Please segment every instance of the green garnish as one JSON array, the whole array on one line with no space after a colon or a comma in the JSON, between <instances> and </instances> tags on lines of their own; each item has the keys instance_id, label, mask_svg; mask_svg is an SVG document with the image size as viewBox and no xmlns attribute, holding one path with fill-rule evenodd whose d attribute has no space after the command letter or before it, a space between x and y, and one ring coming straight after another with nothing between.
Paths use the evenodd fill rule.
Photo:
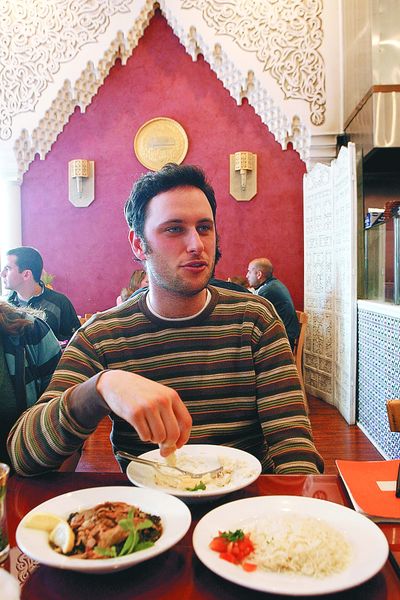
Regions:
<instances>
[{"instance_id":1,"label":"green garnish","mask_svg":"<svg viewBox=\"0 0 400 600\"><path fill-rule=\"evenodd\" d=\"M237 530L233 532L231 531L226 532L222 532L220 533L220 537L224 538L231 542L233 542L238 541L244 538L244 532L240 529Z\"/></svg>"},{"instance_id":2,"label":"green garnish","mask_svg":"<svg viewBox=\"0 0 400 600\"><path fill-rule=\"evenodd\" d=\"M115 545L108 548L103 548L96 545L94 549L97 554L108 557L113 558L124 556L150 547L154 545L154 542L150 541L140 541L139 531L150 528L154 528L154 524L151 520L147 519L141 522L137 523L134 522L134 512L130 511L127 518L123 519L118 522L119 526L125 531L130 532L122 547L118 553Z\"/></svg>"},{"instance_id":3,"label":"green garnish","mask_svg":"<svg viewBox=\"0 0 400 600\"><path fill-rule=\"evenodd\" d=\"M97 546L96 545L94 549L97 554L104 556L112 558L116 558L117 556L116 548L117 547L113 546L109 548L105 548Z\"/></svg>"},{"instance_id":4,"label":"green garnish","mask_svg":"<svg viewBox=\"0 0 400 600\"><path fill-rule=\"evenodd\" d=\"M192 491L192 492L200 490L206 490L206 484L205 486L204 482L200 481L195 487L191 488L186 488L187 491Z\"/></svg>"}]
</instances>

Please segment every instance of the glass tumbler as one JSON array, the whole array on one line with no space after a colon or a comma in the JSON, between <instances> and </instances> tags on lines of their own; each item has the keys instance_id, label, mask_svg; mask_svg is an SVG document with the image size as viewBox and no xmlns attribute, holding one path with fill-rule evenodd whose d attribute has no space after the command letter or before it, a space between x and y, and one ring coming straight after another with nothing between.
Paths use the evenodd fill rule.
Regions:
<instances>
[{"instance_id":1,"label":"glass tumbler","mask_svg":"<svg viewBox=\"0 0 400 600\"><path fill-rule=\"evenodd\" d=\"M8 530L7 526L6 503L7 480L10 471L10 467L4 463L0 463L0 563L4 562L8 558L9 552Z\"/></svg>"}]
</instances>

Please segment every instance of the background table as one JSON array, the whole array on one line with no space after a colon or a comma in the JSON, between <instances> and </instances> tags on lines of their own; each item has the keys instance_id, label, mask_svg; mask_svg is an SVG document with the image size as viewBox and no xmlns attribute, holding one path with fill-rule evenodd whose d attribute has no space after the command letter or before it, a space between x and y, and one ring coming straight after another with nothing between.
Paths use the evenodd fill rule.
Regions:
<instances>
[{"instance_id":1,"label":"background table","mask_svg":"<svg viewBox=\"0 0 400 600\"><path fill-rule=\"evenodd\" d=\"M237 499L262 495L294 495L312 497L332 501L347 507L350 503L339 477L332 475L305 476L291 475L284 476L264 475L245 489L213 502L190 504L193 520L190 530L178 544L163 554L122 572L106 575L88 575L55 569L34 563L15 546L15 530L22 517L30 510L42 502L65 492L99 486L131 485L124 474L106 473L63 473L57 472L33 478L10 477L7 498L8 518L11 550L9 560L4 564L21 582L21 600L98 600L114 598L122 600L229 600L289 598L252 591L233 584L212 573L197 559L192 546L192 535L194 527L205 513L219 505ZM372 579L359 587L340 593L323 596L324 600L391 600L400 599L400 582L389 560L382 570ZM400 548L400 525L384 524L382 528L393 549Z\"/></svg>"}]
</instances>

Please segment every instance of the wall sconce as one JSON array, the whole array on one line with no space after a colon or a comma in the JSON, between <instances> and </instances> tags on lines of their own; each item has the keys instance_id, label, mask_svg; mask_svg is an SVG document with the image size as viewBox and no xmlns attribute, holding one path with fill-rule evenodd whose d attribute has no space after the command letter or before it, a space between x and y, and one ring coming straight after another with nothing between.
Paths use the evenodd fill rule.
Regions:
<instances>
[{"instance_id":1,"label":"wall sconce","mask_svg":"<svg viewBox=\"0 0 400 600\"><path fill-rule=\"evenodd\" d=\"M69 173L69 200L74 206L81 207L87 207L94 201L94 161L83 159L77 159L69 161L68 169Z\"/></svg>"},{"instance_id":2,"label":"wall sconce","mask_svg":"<svg viewBox=\"0 0 400 600\"><path fill-rule=\"evenodd\" d=\"M257 194L257 155L253 153L241 151L230 155L230 194L238 201L249 201Z\"/></svg>"}]
</instances>

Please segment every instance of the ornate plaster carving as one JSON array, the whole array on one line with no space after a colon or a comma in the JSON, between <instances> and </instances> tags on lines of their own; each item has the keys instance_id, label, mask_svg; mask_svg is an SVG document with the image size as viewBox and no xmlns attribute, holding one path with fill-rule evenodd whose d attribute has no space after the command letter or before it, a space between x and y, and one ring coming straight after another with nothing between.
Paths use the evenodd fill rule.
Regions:
<instances>
[{"instance_id":1,"label":"ornate plaster carving","mask_svg":"<svg viewBox=\"0 0 400 600\"><path fill-rule=\"evenodd\" d=\"M3 0L0 5L0 29L2 69L0 71L0 139L6 140L11 138L13 117L19 113L34 110L39 98L63 63L72 60L84 45L95 41L106 29L113 14L129 11L133 0L92 0L88 2L81 2L74 0Z\"/></svg>"},{"instance_id":2,"label":"ornate plaster carving","mask_svg":"<svg viewBox=\"0 0 400 600\"><path fill-rule=\"evenodd\" d=\"M246 73L242 73L233 63L218 42L212 46L207 43L197 31L195 26L190 26L189 31L185 31L166 1L160 0L161 8L174 32L195 62L201 53L225 87L239 105L245 96L263 122L285 150L288 142L292 143L294 149L298 151L300 156L305 163L309 163L311 135L309 130L301 121L300 117L294 117L292 123L275 103L273 99L255 76L254 72L250 70Z\"/></svg>"},{"instance_id":3,"label":"ornate plaster carving","mask_svg":"<svg viewBox=\"0 0 400 600\"><path fill-rule=\"evenodd\" d=\"M353 423L355 416L355 361L356 339L355 335L356 319L355 309L356 299L355 270L356 249L355 244L356 239L355 214L356 196L354 187L355 165L355 147L350 143L348 148L342 148L337 159L329 166L317 164L304 178L304 254L305 276L304 305L309 318L305 346L305 381L309 391L335 405L349 423Z\"/></svg>"},{"instance_id":4,"label":"ornate plaster carving","mask_svg":"<svg viewBox=\"0 0 400 600\"><path fill-rule=\"evenodd\" d=\"M18 167L18 172L21 177L37 154L43 159L77 106L84 112L118 58L124 65L132 53L154 13L157 3L152 0L146 0L140 13L133 26L126 35L120 31L96 66L91 61L87 64L74 84L67 79L49 108L31 135L24 129L17 139L14 146ZM289 141L308 165L310 154L310 131L296 115L291 122L261 84L252 71L243 73L236 67L222 48L220 44L208 45L192 25L185 29L178 20L167 0L160 0L160 6L174 32L186 50L195 61L200 53L239 105L245 96L266 126L284 149ZM107 0L108 7L117 6L121 9L129 3L125 0ZM96 11L101 0L93 0ZM59 2L64 6L68 1ZM69 4L74 4L73 0L69 0Z\"/></svg>"},{"instance_id":5,"label":"ornate plaster carving","mask_svg":"<svg viewBox=\"0 0 400 600\"><path fill-rule=\"evenodd\" d=\"M217 34L231 36L239 47L246 51L255 53L257 58L280 86L285 98L306 100L310 106L310 119L314 126L322 125L325 119L326 99L324 69L324 60L318 49L321 45L323 37L321 17L323 0L278 0L242 0L235 2L231 0L182 0L182 8L189 9L195 8L201 10L203 18L209 27L213 28Z\"/></svg>"},{"instance_id":6,"label":"ornate plaster carving","mask_svg":"<svg viewBox=\"0 0 400 600\"><path fill-rule=\"evenodd\" d=\"M44 117L33 131L31 137L27 131L23 130L17 139L14 146L18 167L18 171L20 178L27 169L37 153L43 160L77 105L83 113L108 75L118 57L124 65L132 53L154 13L153 1L149 0L144 7L134 25L129 31L126 37L120 31L95 68L92 62L88 63L73 87L69 80L65 81Z\"/></svg>"}]
</instances>

